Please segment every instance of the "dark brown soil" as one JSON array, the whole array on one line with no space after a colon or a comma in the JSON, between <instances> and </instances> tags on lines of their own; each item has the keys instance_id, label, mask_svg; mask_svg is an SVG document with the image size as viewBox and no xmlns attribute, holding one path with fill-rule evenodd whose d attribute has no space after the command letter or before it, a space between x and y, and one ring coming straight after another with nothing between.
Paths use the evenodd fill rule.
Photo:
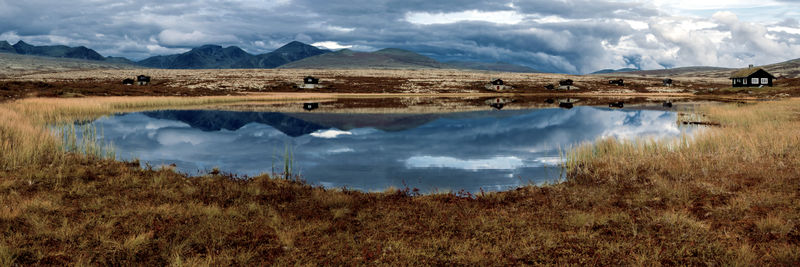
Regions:
<instances>
[{"instance_id":1,"label":"dark brown soil","mask_svg":"<svg viewBox=\"0 0 800 267\"><path fill-rule=\"evenodd\" d=\"M0 81L0 101L4 101L28 97L71 97L94 96L198 96L231 95L240 94L240 91L232 90L214 90L203 88L192 88L167 86L168 81L158 81L151 84L142 86L136 85L122 85L118 81L98 80L87 80L75 82L52 82L30 81Z\"/></svg>"}]
</instances>

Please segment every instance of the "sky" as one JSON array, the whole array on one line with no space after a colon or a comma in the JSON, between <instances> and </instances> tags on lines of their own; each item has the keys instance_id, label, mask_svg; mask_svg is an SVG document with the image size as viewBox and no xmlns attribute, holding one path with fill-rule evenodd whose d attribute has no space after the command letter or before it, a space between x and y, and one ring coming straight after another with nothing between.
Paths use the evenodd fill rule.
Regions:
<instances>
[{"instance_id":1,"label":"sky","mask_svg":"<svg viewBox=\"0 0 800 267\"><path fill-rule=\"evenodd\" d=\"M655 0L651 1L631 0L601 1L579 0L499 0L468 1L460 0L273 0L206 0L188 1L166 0L24 0L0 0L0 39L13 43L20 40L36 45L82 45L96 50L104 56L121 56L139 60L156 55L180 53L204 44L236 45L253 54L268 52L294 40L334 50L345 48L361 51L372 51L384 48L408 49L442 61L504 62L523 65L547 72L582 74L608 68L658 69L689 66L741 67L750 64L762 65L800 58L800 0Z\"/></svg>"}]
</instances>

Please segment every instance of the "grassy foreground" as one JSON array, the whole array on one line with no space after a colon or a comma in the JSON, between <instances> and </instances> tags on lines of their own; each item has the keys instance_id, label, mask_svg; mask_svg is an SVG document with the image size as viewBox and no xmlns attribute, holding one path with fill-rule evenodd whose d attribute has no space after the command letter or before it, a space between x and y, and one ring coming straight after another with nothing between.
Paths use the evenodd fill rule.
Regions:
<instances>
[{"instance_id":1,"label":"grassy foreground","mask_svg":"<svg viewBox=\"0 0 800 267\"><path fill-rule=\"evenodd\" d=\"M677 265L800 265L800 100L707 107L700 111L721 124L690 140L621 143L611 140L581 146L567 154L568 181L544 187L528 187L506 192L470 195L462 193L415 196L414 190L388 190L382 194L316 188L301 183L262 176L245 181L217 175L189 179L168 169L144 170L127 163L101 159L89 155L62 152L59 138L54 138L44 125L116 112L179 104L192 105L228 100L189 99L135 99L110 98L93 101L30 99L0 105L0 266L85 264L118 265L201 265L318 263L341 265L387 263L404 264L465 264L496 265L508 264Z\"/></svg>"}]
</instances>

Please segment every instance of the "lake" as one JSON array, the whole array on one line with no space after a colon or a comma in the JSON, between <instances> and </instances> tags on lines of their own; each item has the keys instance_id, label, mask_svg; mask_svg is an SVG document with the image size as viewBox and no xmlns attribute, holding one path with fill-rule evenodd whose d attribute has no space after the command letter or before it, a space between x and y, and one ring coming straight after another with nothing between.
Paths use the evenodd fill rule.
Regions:
<instances>
[{"instance_id":1,"label":"lake","mask_svg":"<svg viewBox=\"0 0 800 267\"><path fill-rule=\"evenodd\" d=\"M104 117L91 122L104 136L105 142L111 142L119 159L136 159L153 166L175 164L178 171L201 176L214 168L241 176L251 176L282 171L286 155L294 162L293 172L312 184L332 188L346 188L367 191L381 191L389 187L404 188L418 188L423 192L434 192L467 190L471 192L507 190L526 185L557 182L560 177L560 152L572 145L610 137L629 140L638 137L669 138L693 131L676 123L676 113L668 110L612 109L601 107L577 106L570 109L555 108L469 111L464 112L412 114L387 113L264 112L211 110L166 110L130 113Z\"/></svg>"}]
</instances>

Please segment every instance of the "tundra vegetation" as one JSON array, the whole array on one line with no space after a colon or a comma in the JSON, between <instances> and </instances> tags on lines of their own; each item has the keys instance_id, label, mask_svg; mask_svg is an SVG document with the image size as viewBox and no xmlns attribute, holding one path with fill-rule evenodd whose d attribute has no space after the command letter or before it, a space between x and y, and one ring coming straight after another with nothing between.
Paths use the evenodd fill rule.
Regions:
<instances>
[{"instance_id":1,"label":"tundra vegetation","mask_svg":"<svg viewBox=\"0 0 800 267\"><path fill-rule=\"evenodd\" d=\"M104 98L87 99L27 99L0 103L0 265L184 265L281 264L314 263L340 265L365 264L448 264L483 265L515 264L674 265L799 265L800 257L800 100L794 99L744 105L728 104L700 107L696 112L719 124L693 137L666 141L639 140L622 143L611 138L565 150L566 180L560 184L529 186L505 192L457 192L421 195L409 187L370 193L340 189L324 189L278 175L263 175L243 180L216 171L201 177L188 177L167 167L142 169L137 162L120 162L85 149L66 149L71 139L53 134L52 126L119 112L204 105L244 100L239 97L177 98Z\"/></svg>"}]
</instances>

